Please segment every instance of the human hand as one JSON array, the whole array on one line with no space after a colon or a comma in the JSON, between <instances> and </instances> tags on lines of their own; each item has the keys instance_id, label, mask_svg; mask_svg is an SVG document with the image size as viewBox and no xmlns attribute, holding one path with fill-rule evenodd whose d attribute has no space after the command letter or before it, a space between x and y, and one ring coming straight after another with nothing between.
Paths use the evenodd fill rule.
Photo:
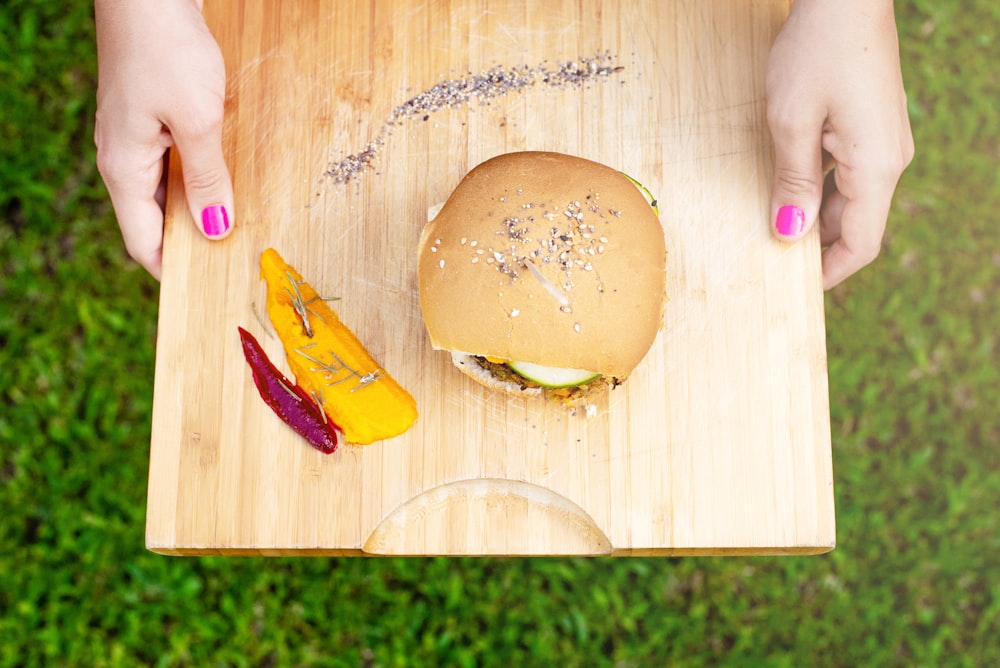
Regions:
<instances>
[{"instance_id":1,"label":"human hand","mask_svg":"<svg viewBox=\"0 0 1000 668\"><path fill-rule=\"evenodd\" d=\"M828 290L875 259L879 253L893 193L901 173L913 158L914 149L901 73L895 20L891 0L797 0L770 53L767 76L767 114L775 149L775 178L771 202L772 230L783 241L799 240L819 219L823 246L823 286ZM823 157L832 158L834 169L824 198Z\"/></svg>"},{"instance_id":2,"label":"human hand","mask_svg":"<svg viewBox=\"0 0 1000 668\"><path fill-rule=\"evenodd\" d=\"M98 168L107 186L128 253L155 277L160 279L167 151L174 144L183 161L184 188L193 218L208 239L222 239L232 231L233 194L231 181L221 148L223 109L225 90L225 69L221 52L202 17L200 0L95 0L99 80L95 132Z\"/></svg>"}]
</instances>

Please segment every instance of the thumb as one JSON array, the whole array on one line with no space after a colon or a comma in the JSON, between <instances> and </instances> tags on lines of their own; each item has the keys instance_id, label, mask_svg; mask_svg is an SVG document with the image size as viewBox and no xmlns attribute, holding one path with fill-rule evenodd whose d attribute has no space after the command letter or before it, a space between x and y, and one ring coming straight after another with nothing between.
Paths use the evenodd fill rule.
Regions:
<instances>
[{"instance_id":1,"label":"thumb","mask_svg":"<svg viewBox=\"0 0 1000 668\"><path fill-rule=\"evenodd\" d=\"M210 239L221 239L227 237L233 229L233 189L230 175L223 155L221 143L221 120L200 133L173 132L176 147L181 156L185 192L193 218L203 234Z\"/></svg>"},{"instance_id":2,"label":"thumb","mask_svg":"<svg viewBox=\"0 0 1000 668\"><path fill-rule=\"evenodd\" d=\"M772 232L780 239L787 241L797 240L806 234L818 218L823 195L822 130L821 124L815 127L798 125L792 128L771 122L771 131L775 149L775 172L771 200Z\"/></svg>"}]
</instances>

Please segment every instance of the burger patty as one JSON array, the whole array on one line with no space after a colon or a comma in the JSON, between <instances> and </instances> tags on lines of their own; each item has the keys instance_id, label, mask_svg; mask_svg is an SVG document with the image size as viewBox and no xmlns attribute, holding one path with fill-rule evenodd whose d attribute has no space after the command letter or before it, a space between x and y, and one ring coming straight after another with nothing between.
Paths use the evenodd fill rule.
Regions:
<instances>
[{"instance_id":1,"label":"burger patty","mask_svg":"<svg viewBox=\"0 0 1000 668\"><path fill-rule=\"evenodd\" d=\"M496 379L502 382L516 384L523 390L530 388L536 388L545 390L552 395L566 401L576 401L600 389L609 384L612 389L622 384L623 379L611 377L600 376L589 382L579 386L564 388L550 388L539 384L517 373L505 363L492 362L482 356L473 356L479 366L486 370Z\"/></svg>"}]
</instances>

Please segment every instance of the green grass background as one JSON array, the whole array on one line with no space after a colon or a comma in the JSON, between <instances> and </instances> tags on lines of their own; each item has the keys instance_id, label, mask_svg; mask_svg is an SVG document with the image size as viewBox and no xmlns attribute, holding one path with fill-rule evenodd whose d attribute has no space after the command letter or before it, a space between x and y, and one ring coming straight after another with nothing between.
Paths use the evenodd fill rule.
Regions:
<instances>
[{"instance_id":1,"label":"green grass background","mask_svg":"<svg viewBox=\"0 0 1000 668\"><path fill-rule=\"evenodd\" d=\"M337 559L167 558L144 551L143 536L158 285L127 259L95 164L92 138L96 71L90 2L42 3L11 0L0 8L0 611L0 666L403 666L407 665L714 666L999 666L1000 657L1000 444L997 287L1000 270L1000 128L997 121L1000 6L992 0L896 3L917 155L899 186L883 254L875 264L826 297L839 547L829 555L805 558L571 559Z\"/></svg>"}]
</instances>

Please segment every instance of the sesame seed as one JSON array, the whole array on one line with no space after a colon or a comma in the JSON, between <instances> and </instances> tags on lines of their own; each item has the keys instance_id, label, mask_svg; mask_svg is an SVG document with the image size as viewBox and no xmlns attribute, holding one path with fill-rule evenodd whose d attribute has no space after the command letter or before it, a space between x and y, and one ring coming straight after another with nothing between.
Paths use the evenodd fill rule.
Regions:
<instances>
[{"instance_id":1,"label":"sesame seed","mask_svg":"<svg viewBox=\"0 0 1000 668\"><path fill-rule=\"evenodd\" d=\"M574 331L578 333L581 331L581 326L579 322L575 322L573 326Z\"/></svg>"},{"instance_id":2,"label":"sesame seed","mask_svg":"<svg viewBox=\"0 0 1000 668\"><path fill-rule=\"evenodd\" d=\"M445 264L445 260L443 259L442 258L439 262L439 266L442 270L444 268Z\"/></svg>"},{"instance_id":3,"label":"sesame seed","mask_svg":"<svg viewBox=\"0 0 1000 668\"><path fill-rule=\"evenodd\" d=\"M546 61L533 67L524 65L509 67L498 65L476 74L470 73L463 77L441 81L394 108L373 139L362 150L332 162L328 165L324 175L340 185L361 177L362 172L376 168L392 128L410 120L427 121L433 112L477 104L482 107L490 106L491 101L511 93L520 93L533 88L541 87L554 89L583 88L595 81L605 80L623 71L624 67L616 64L615 59L609 52L599 52L593 56L551 65Z\"/></svg>"},{"instance_id":4,"label":"sesame seed","mask_svg":"<svg viewBox=\"0 0 1000 668\"><path fill-rule=\"evenodd\" d=\"M564 313L571 313L572 311L571 307L567 306L560 306L560 311Z\"/></svg>"},{"instance_id":5,"label":"sesame seed","mask_svg":"<svg viewBox=\"0 0 1000 668\"><path fill-rule=\"evenodd\" d=\"M520 310L516 308L513 308L510 313L511 318L512 317L516 317L520 314Z\"/></svg>"},{"instance_id":6,"label":"sesame seed","mask_svg":"<svg viewBox=\"0 0 1000 668\"><path fill-rule=\"evenodd\" d=\"M548 271L558 274L542 281L558 294L562 312L570 313L568 294L576 288L572 278L573 271L593 272L597 291L604 292L604 287L591 259L607 249L595 237L595 227L587 218L586 210L595 211L597 195L592 191L585 198L587 209L582 208L579 200L568 201L563 208L563 217L548 211L541 215L555 224L539 228L535 216L528 213L513 216L500 214L496 217L500 222L494 234L498 241L482 244L465 236L458 238L459 244L472 248L469 258L471 264L478 264L481 258L488 265L506 276L511 286L520 280L524 269L530 270L538 277L538 268L546 266ZM554 203L533 203L523 199L515 203L523 209L551 207ZM503 192L493 196L502 201L509 200L511 193ZM431 252L439 251L435 244ZM607 237L601 236L599 240L606 241Z\"/></svg>"}]
</instances>

